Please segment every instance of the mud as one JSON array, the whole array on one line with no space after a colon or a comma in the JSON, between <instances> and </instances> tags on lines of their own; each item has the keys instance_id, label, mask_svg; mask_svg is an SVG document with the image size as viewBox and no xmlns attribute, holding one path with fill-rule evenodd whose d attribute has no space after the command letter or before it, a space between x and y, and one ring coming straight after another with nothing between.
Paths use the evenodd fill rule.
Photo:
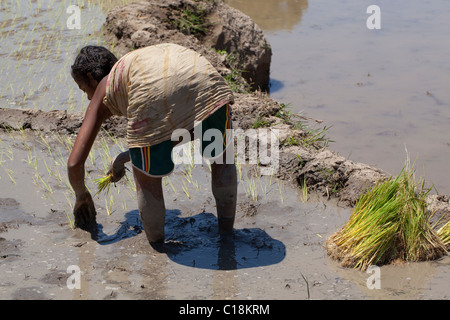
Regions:
<instances>
[{"instance_id":1,"label":"mud","mask_svg":"<svg viewBox=\"0 0 450 320\"><path fill-rule=\"evenodd\" d=\"M246 130L251 129L257 119L262 119L267 123L266 128L279 130L280 150L280 166L277 177L288 181L301 188L305 183L309 189L317 192L327 198L337 198L342 206L353 206L361 194L379 181L386 179L389 175L378 168L365 164L349 160L328 148L313 144L307 147L299 145L286 146L282 143L291 137L301 137L309 134L304 130L296 128L291 118L288 123L277 116L282 107L280 103L270 98L266 93L256 92L246 94L236 93L236 100L233 106L233 119L234 127ZM0 127L7 131L11 130L16 131L26 130L43 133L76 134L83 120L83 113L68 113L64 111L54 111L46 112L38 110L10 109L0 109ZM446 195L430 194L427 199L430 211L437 211L439 216L445 215L444 220L450 218L450 203ZM105 122L101 129L119 138L125 137L126 119L119 117L113 117ZM304 127L316 128L319 122L322 126L322 121L300 117Z\"/></svg>"},{"instance_id":2,"label":"mud","mask_svg":"<svg viewBox=\"0 0 450 320\"><path fill-rule=\"evenodd\" d=\"M0 134L2 146L1 199L1 269L0 297L4 299L308 299L448 299L446 282L449 278L448 257L435 261L381 267L381 289L369 289L366 282L371 274L344 268L328 257L324 246L326 239L348 220L352 204L363 190L385 176L379 169L350 161L325 148L292 146L281 148L280 166L277 176L259 176L251 166L243 166L240 171L237 217L233 237L225 240L218 235L214 201L209 187L210 175L207 165L193 167L189 184L186 165L180 165L165 183L166 211L166 243L161 247L151 247L142 231L132 179L119 182L109 195L100 194L95 197L98 224L92 233L70 228L68 223L73 197L65 177L65 161L75 134L83 115L60 112L49 113L27 110L4 110L9 116L2 117L4 129ZM236 126L247 128L256 115L265 116L274 128L289 130L285 134L305 134L290 128L275 115L281 106L262 93L238 95L234 114ZM108 154L115 155L125 144L121 121L114 119L113 126L118 136L103 134L98 138L92 155L87 162L87 180L91 190L95 190L94 179L104 173L105 145L109 146ZM432 195L429 208L448 216L448 197ZM81 289L69 289L67 283L71 274L67 270L73 264L81 269ZM302 192L302 184L305 180L308 190L307 201ZM36 170L32 163L33 157L40 160ZM42 119L54 125L38 126Z\"/></svg>"},{"instance_id":3,"label":"mud","mask_svg":"<svg viewBox=\"0 0 450 320\"><path fill-rule=\"evenodd\" d=\"M166 243L158 248L150 246L143 232L138 212L132 175L128 174L107 194L98 194L94 198L97 208L97 224L92 232L69 228L74 196L66 178L66 160L75 136L82 123L83 114L58 110L46 112L33 109L0 109L0 275L0 299L308 299L448 299L449 257L429 262L381 266L381 289L370 289L367 283L370 274L345 268L329 258L324 247L326 239L347 221L353 204L364 190L387 176L383 171L368 165L348 160L317 141L304 146L285 143L290 137L303 138L311 134L309 129L324 126L321 120L279 117L284 107L264 93L254 92L249 94L236 94L233 117L234 128L251 129L259 118L270 128L280 130L280 166L276 176L260 176L256 167L245 166L239 167L238 207L234 234L228 238L219 238L213 197L210 188L210 173L207 165L180 165L164 183L166 210ZM110 158L126 147L124 136L125 120L120 118L113 118L105 123L86 165L88 187L95 193L96 188L94 180L103 174ZM449 197L442 195L430 195L429 208L448 220L450 213ZM71 265L80 270L80 288L71 288L72 280ZM147 34L140 32L122 43L125 49L127 43ZM182 35L166 29L163 38L170 34ZM293 127L297 120L302 120L302 127Z\"/></svg>"},{"instance_id":4,"label":"mud","mask_svg":"<svg viewBox=\"0 0 450 320\"><path fill-rule=\"evenodd\" d=\"M0 173L2 198L1 266L0 298L5 299L305 299L309 296L313 299L424 299L447 298L448 257L438 261L381 267L382 289L370 290L366 285L369 274L343 268L328 258L324 246L324 240L349 218L350 209L338 205L336 199L329 200L313 192L309 193L307 202L303 201L299 189L273 177L262 178L256 185L257 195L254 199L248 189L248 179L251 171L244 170L239 181L238 209L234 235L229 239L219 238L213 198L209 188L209 170L207 166L196 166L191 174L198 184L188 184L189 197L182 190L185 167L178 167L165 185L167 210L166 230L167 240L164 246L153 248L148 243L142 229L133 192L125 181L120 181L112 191L115 201L111 208L111 215L107 215L105 201L110 197L101 194L95 197L98 215L96 232L90 233L69 227L66 215L70 210L70 193L65 185L45 175L45 168L38 169L44 181L53 186L54 192L46 195L43 188L30 183L30 177L36 174L31 167L25 166L19 171L14 163L26 158L33 148L42 161L50 163L59 150L64 157L68 149L56 139L47 136L51 151L18 131L0 134L1 140L14 148L10 157L3 158L2 168L17 169L13 176L15 183L9 180L4 170ZM99 158L100 146L96 145L95 165L89 164L87 180L89 187L94 188L93 181L102 171ZM67 282L72 274L67 270L73 264L81 269L81 289L68 289ZM119 139L117 146L125 143Z\"/></svg>"}]
</instances>

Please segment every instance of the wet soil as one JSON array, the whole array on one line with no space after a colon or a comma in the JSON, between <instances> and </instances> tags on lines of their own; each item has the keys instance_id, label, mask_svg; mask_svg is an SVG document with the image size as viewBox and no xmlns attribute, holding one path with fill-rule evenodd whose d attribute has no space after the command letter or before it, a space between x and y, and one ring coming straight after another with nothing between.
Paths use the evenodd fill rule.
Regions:
<instances>
[{"instance_id":1,"label":"wet soil","mask_svg":"<svg viewBox=\"0 0 450 320\"><path fill-rule=\"evenodd\" d=\"M34 111L22 110L22 117L3 117L3 124L8 129L0 131L1 155L1 212L0 231L1 265L0 298L5 299L308 299L448 299L449 256L435 261L381 266L381 289L369 289L367 282L371 274L342 267L327 256L325 240L346 222L351 212L351 205L363 188L385 175L380 170L346 160L328 149L291 146L281 148L279 173L273 176L258 176L254 167L245 165L239 167L239 193L235 230L231 239L218 236L214 201L210 189L210 173L207 164L191 167L180 164L164 184L166 203L166 242L163 247L152 247L146 240L139 217L132 178L130 173L106 194L96 195L97 225L93 233L70 228L69 221L73 199L65 174L65 164L74 136L66 133L78 130L82 116L68 115L63 112L42 113L29 117ZM98 138L93 152L87 162L87 184L95 192L94 180L105 172L106 154L115 155L126 144L120 133L121 120L114 120L117 136L104 134ZM235 106L236 125L246 128L256 113L274 122L272 127L285 128L272 114L281 108L264 94L238 96ZM68 287L71 266L77 266L81 272L81 289ZM439 207L441 214L448 214L448 198L442 197L430 202L430 206ZM36 126L33 120L43 118L54 126ZM331 192L333 185L343 177L342 188L337 192ZM308 191L306 200L300 181L307 181ZM320 168L334 169L334 175L325 176ZM59 128L57 123L72 120L67 129ZM53 116L61 120L49 121ZM21 123L11 119L25 119Z\"/></svg>"},{"instance_id":2,"label":"wet soil","mask_svg":"<svg viewBox=\"0 0 450 320\"><path fill-rule=\"evenodd\" d=\"M235 129L249 130L255 128L255 122L258 118L264 125L258 128L270 130L276 130L280 147L278 177L290 182L299 187L304 185L328 198L337 198L343 205L353 206L361 194L381 180L387 179L390 175L379 168L362 163L349 160L338 153L326 147L322 141L311 141L305 147L305 142L322 125L322 121L291 114L289 109L286 113L282 104L272 99L265 93L259 91L247 94L235 93L236 98L233 108L233 121ZM40 110L18 109L6 109L0 108L0 129L7 132L16 131L22 132L25 130L41 134L54 134L71 135L76 134L83 120L83 113L69 113L63 110L58 110L46 112ZM102 130L118 138L125 137L126 119L121 117L112 117L103 124ZM439 214L446 216L450 214L450 204L448 195L431 194L427 199L431 211L438 210ZM301 129L297 124L301 121Z\"/></svg>"},{"instance_id":3,"label":"wet soil","mask_svg":"<svg viewBox=\"0 0 450 320\"><path fill-rule=\"evenodd\" d=\"M210 173L207 165L196 166L180 165L170 177L164 180L166 204L166 244L155 249L146 241L137 209L133 179L130 173L106 194L99 194L94 197L97 208L97 225L92 233L69 227L74 197L66 177L66 161L75 135L81 125L83 113L58 110L44 112L37 109L0 109L0 275L0 299L305 299L309 297L313 299L448 299L449 257L429 262L381 266L381 289L369 289L366 283L371 274L344 268L328 257L324 246L326 239L348 220L353 204L364 190L387 176L382 170L362 163L351 161L327 148L318 141L305 145L290 142L303 139L312 133L308 129L324 126L317 120L302 118L302 128L293 128L294 119L282 116L283 106L263 93L256 92L251 94L236 94L233 118L235 128L252 129L257 118L266 124L265 128L279 130L281 146L279 170L274 176L259 176L257 168L244 165L239 169L239 192L235 232L231 238L219 238L214 202L210 189ZM110 158L125 148L124 133L125 119L113 118L106 122L86 165L88 187L95 193L95 179L103 175ZM429 196L429 209L448 219L450 213L448 196L443 195ZM76 266L81 271L79 288L70 289L71 266ZM308 189L307 200L303 191L305 185Z\"/></svg>"},{"instance_id":4,"label":"wet soil","mask_svg":"<svg viewBox=\"0 0 450 320\"><path fill-rule=\"evenodd\" d=\"M448 257L439 261L381 267L382 288L378 290L369 290L366 285L369 274L343 268L327 257L323 246L325 238L348 218L350 211L311 193L309 202L301 202L299 193L285 184L283 194L279 193L278 181L273 180L266 192L255 202L249 199L242 182L240 186L238 212L233 239L221 239L218 235L213 201L208 188L200 188L190 199L180 194L176 195L166 188L167 218L166 224L167 242L164 248L153 249L146 241L135 205L130 203L126 211L115 207L111 216L107 215L99 200L97 233L95 240L87 231L69 229L61 204L53 203L32 208L30 200L22 201L19 208L15 200L3 200L5 212L21 210L28 222L20 222L16 218L6 221L7 231L1 233L0 243L2 255L0 293L1 299L305 299L309 296L313 299L432 299L449 298L445 283L448 278ZM70 274L67 269L74 264L81 269L81 289L68 289L67 284ZM193 175L203 184L209 179L207 169L199 167ZM8 186L10 191L2 190L2 195L18 198L16 187Z\"/></svg>"}]
</instances>

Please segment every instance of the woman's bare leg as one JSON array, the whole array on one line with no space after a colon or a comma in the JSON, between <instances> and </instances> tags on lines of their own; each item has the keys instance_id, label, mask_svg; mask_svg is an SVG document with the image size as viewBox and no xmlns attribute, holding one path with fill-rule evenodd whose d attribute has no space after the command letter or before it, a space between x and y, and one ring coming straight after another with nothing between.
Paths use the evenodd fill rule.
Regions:
<instances>
[{"instance_id":1,"label":"woman's bare leg","mask_svg":"<svg viewBox=\"0 0 450 320\"><path fill-rule=\"evenodd\" d=\"M164 242L165 206L162 187L162 178L155 178L147 175L134 167L133 166L133 171L136 184L138 204L138 206L145 233L150 243Z\"/></svg>"},{"instance_id":2,"label":"woman's bare leg","mask_svg":"<svg viewBox=\"0 0 450 320\"><path fill-rule=\"evenodd\" d=\"M226 164L224 161L223 164L217 164L215 163L211 164L212 178L212 190L216 203L217 212L219 228L219 233L224 234L232 232L235 218L237 197L237 176L235 164Z\"/></svg>"}]
</instances>

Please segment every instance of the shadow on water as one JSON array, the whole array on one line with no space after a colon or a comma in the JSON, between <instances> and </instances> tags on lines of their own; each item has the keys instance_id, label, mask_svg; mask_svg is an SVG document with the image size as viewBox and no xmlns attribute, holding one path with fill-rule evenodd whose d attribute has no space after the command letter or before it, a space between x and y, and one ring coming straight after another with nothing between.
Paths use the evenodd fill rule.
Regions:
<instances>
[{"instance_id":1,"label":"shadow on water","mask_svg":"<svg viewBox=\"0 0 450 320\"><path fill-rule=\"evenodd\" d=\"M211 213L202 213L189 217L180 217L180 210L167 210L165 226L166 240L163 244L152 244L153 248L159 252L164 253L173 261L179 264L191 267L216 270L232 270L264 266L276 264L282 261L287 253L283 243L270 237L266 232L258 228L234 229L232 234L224 236L218 235L218 225L216 216ZM91 233L91 237L103 246L115 243L123 239L133 237L142 232L143 228L138 210L127 212L125 218L111 236L104 233L102 224L96 224Z\"/></svg>"},{"instance_id":2,"label":"shadow on water","mask_svg":"<svg viewBox=\"0 0 450 320\"><path fill-rule=\"evenodd\" d=\"M91 238L101 245L107 245L115 243L123 239L130 238L135 236L143 231L143 227L140 219L139 210L135 210L125 213L125 220L121 222L119 227L115 230L113 234L107 235L103 230L103 225L96 223L91 225L83 228L91 234Z\"/></svg>"},{"instance_id":3,"label":"shadow on water","mask_svg":"<svg viewBox=\"0 0 450 320\"><path fill-rule=\"evenodd\" d=\"M218 227L216 215L209 213L201 213L191 217L179 217L180 212L176 210L166 211L166 242L161 245L154 245L155 249L161 252L165 252L171 260L179 264L191 267L216 270L231 270L265 266L279 263L284 259L286 251L283 243L270 237L265 231L255 228L234 229L232 234L221 236L217 233Z\"/></svg>"},{"instance_id":4,"label":"shadow on water","mask_svg":"<svg viewBox=\"0 0 450 320\"><path fill-rule=\"evenodd\" d=\"M284 86L283 82L280 81L273 78L271 78L270 81L269 85L269 89L270 93L273 93L278 91L281 90Z\"/></svg>"}]
</instances>

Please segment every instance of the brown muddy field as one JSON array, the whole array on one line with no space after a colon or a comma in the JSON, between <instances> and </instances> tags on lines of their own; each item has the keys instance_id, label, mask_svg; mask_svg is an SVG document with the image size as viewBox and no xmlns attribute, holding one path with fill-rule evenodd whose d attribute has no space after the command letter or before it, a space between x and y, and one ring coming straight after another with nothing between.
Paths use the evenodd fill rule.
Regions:
<instances>
[{"instance_id":1,"label":"brown muddy field","mask_svg":"<svg viewBox=\"0 0 450 320\"><path fill-rule=\"evenodd\" d=\"M237 218L233 239L222 239L218 236L214 201L209 187L210 177L208 165L181 165L165 180L166 214L166 243L164 248L152 248L146 240L140 222L131 173L108 192L94 196L97 207L97 229L91 233L70 227L73 194L67 182L65 164L74 136L47 131L9 129L0 133L1 153L0 242L1 262L0 299L308 299L431 299L448 299L449 256L435 261L384 266L380 268L381 289L369 289L368 280L371 274L344 268L328 257L324 245L327 238L346 222L352 209L337 197L327 197L319 189L306 192L285 178L279 179L286 170L282 164L278 175L258 177L250 165L239 165L239 189ZM104 134L99 137L86 165L88 186L95 194L96 186L94 180L103 174L110 158L124 148L125 142L122 137ZM80 287L71 288L72 266L80 270Z\"/></svg>"}]
</instances>

